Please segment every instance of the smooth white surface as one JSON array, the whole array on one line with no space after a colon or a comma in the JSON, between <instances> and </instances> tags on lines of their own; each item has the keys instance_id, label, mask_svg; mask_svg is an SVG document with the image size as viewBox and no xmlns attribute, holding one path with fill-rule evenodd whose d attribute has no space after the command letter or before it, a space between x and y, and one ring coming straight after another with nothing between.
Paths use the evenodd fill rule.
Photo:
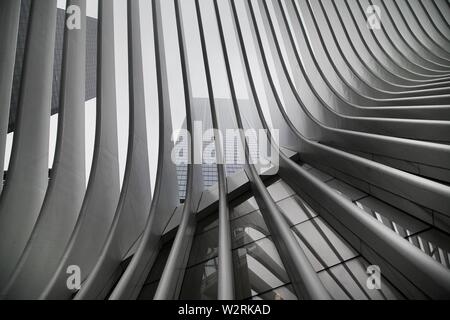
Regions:
<instances>
[{"instance_id":1,"label":"smooth white surface","mask_svg":"<svg viewBox=\"0 0 450 320\"><path fill-rule=\"evenodd\" d=\"M85 107L86 105L85 114L85 147L86 169L86 185L87 187L92 166L93 156L95 143L96 123L96 97L86 102Z\"/></svg>"},{"instance_id":2,"label":"smooth white surface","mask_svg":"<svg viewBox=\"0 0 450 320\"><path fill-rule=\"evenodd\" d=\"M13 142L14 134L13 132L8 134L7 133L5 150L4 167L4 171L7 171L9 167L9 165L11 154Z\"/></svg>"},{"instance_id":3,"label":"smooth white surface","mask_svg":"<svg viewBox=\"0 0 450 320\"><path fill-rule=\"evenodd\" d=\"M128 150L129 126L129 94L128 71L128 52L127 19L127 0L114 0L114 12L115 58L116 86L117 112L117 123L119 164L120 184L123 182L126 165Z\"/></svg>"},{"instance_id":4,"label":"smooth white surface","mask_svg":"<svg viewBox=\"0 0 450 320\"><path fill-rule=\"evenodd\" d=\"M158 99L158 94L156 82L155 55L153 29L151 1L145 0L140 0L141 15L140 16L141 23L143 70L145 93L146 126L147 132L147 143L148 151L152 195L154 193L157 171L159 150L159 122Z\"/></svg>"},{"instance_id":5,"label":"smooth white surface","mask_svg":"<svg viewBox=\"0 0 450 320\"><path fill-rule=\"evenodd\" d=\"M57 137L58 125L58 114L56 114L51 116L50 121L49 145L49 156L48 160L49 162L49 168L53 168L54 158L55 154Z\"/></svg>"}]
</instances>

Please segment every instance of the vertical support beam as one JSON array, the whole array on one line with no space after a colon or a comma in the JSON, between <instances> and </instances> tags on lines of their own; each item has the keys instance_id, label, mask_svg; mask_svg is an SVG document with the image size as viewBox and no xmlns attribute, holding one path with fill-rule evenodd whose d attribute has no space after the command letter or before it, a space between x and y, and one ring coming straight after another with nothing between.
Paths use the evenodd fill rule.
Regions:
<instances>
[{"instance_id":1,"label":"vertical support beam","mask_svg":"<svg viewBox=\"0 0 450 320\"><path fill-rule=\"evenodd\" d=\"M2 42L2 46L0 48L0 194L3 188L3 178L5 149L6 137L8 129L9 112L11 101L11 95L14 71L18 32L20 13L20 9L21 1L13 0L5 0L0 2L0 38Z\"/></svg>"},{"instance_id":2,"label":"vertical support beam","mask_svg":"<svg viewBox=\"0 0 450 320\"><path fill-rule=\"evenodd\" d=\"M224 165L223 144L218 133L219 127L219 120L216 106L209 61L202 16L199 0L195 0L196 9L202 49L205 72L209 98L213 128L215 132L215 142L218 178L219 196L219 239L218 258L219 262L218 271L218 298L221 300L230 300L234 299L234 282L233 267L231 249L231 233L229 211L227 196L227 183ZM215 14L217 15L217 3L214 1ZM218 17L216 15L216 21L219 23Z\"/></svg>"},{"instance_id":3,"label":"vertical support beam","mask_svg":"<svg viewBox=\"0 0 450 320\"><path fill-rule=\"evenodd\" d=\"M284 217L278 207L274 202L261 179L258 175L254 166L247 164L246 171L250 181L256 199L262 213L265 221L273 237L275 245L285 266L286 270L290 277L294 288L299 298L318 300L323 300L330 299L330 295L321 282L304 252L295 238ZM251 71L246 51L236 7L234 0L230 0L233 17L247 77L250 85L254 101L258 109L260 109L259 99L251 75ZM220 34L225 63L227 70L228 78L232 94L236 117L239 129L244 129L240 111L238 106L230 67L229 58L223 33L223 29L220 29ZM248 163L248 147L244 137L242 137L246 150L247 163ZM248 10L249 3L245 1L246 10Z\"/></svg>"},{"instance_id":4,"label":"vertical support beam","mask_svg":"<svg viewBox=\"0 0 450 320\"><path fill-rule=\"evenodd\" d=\"M181 221L155 295L154 300L169 300L178 299L181 289L187 264L191 250L196 228L196 212L202 189L202 170L200 165L194 162L196 146L194 146L198 140L193 129L194 114L193 105L192 90L187 59L188 59L182 24L183 20L179 0L174 0L175 13L177 25L178 43L181 63L182 75L184 86L184 94L186 109L186 126L190 136L190 140L188 143L188 170L187 175L186 198L183 209Z\"/></svg>"},{"instance_id":5,"label":"vertical support beam","mask_svg":"<svg viewBox=\"0 0 450 320\"><path fill-rule=\"evenodd\" d=\"M149 168L147 138L147 128L145 112L144 78L143 71L141 36L140 4L139 0L128 0L127 8L128 42L129 91L130 124L127 163L121 195L113 223L101 255L92 272L74 299L80 300L105 299L117 279L116 275L120 273L120 265L129 250L141 235L150 210L151 198L150 173Z\"/></svg>"},{"instance_id":6,"label":"vertical support beam","mask_svg":"<svg viewBox=\"0 0 450 320\"><path fill-rule=\"evenodd\" d=\"M171 140L172 132L172 126L169 94L164 43L164 38L160 13L161 11L161 0L153 0L152 5L152 12L153 26L156 60L155 64L157 76L159 113L159 149L157 175L153 199L148 220L143 234L134 256L123 275L110 296L110 300L133 299L138 297L145 280L155 261L160 248L160 239L165 227L174 211L179 203L178 192L178 185L175 173L175 167L171 159L171 155L174 145Z\"/></svg>"},{"instance_id":7,"label":"vertical support beam","mask_svg":"<svg viewBox=\"0 0 450 320\"><path fill-rule=\"evenodd\" d=\"M73 18L75 23L79 23L80 29L76 28L70 29L65 25L62 73L61 91L56 152L48 189L39 217L30 239L3 293L9 299L19 299L36 298L55 269L72 232L79 214L85 193L85 130L84 126L85 116L85 82L86 44L86 0L68 0L67 8L75 10L67 13L66 22Z\"/></svg>"},{"instance_id":8,"label":"vertical support beam","mask_svg":"<svg viewBox=\"0 0 450 320\"><path fill-rule=\"evenodd\" d=\"M223 181L225 181L224 186L219 186L219 235L218 258L218 300L235 300L235 295L234 270L233 265L231 236L230 217L227 195L228 193L227 189L226 178L222 177ZM224 170L218 170L219 178L221 174L225 174Z\"/></svg>"},{"instance_id":9,"label":"vertical support beam","mask_svg":"<svg viewBox=\"0 0 450 320\"><path fill-rule=\"evenodd\" d=\"M79 217L66 248L57 268L48 284L40 296L41 299L70 299L75 290L67 288L66 281L68 276L67 271L69 266L76 266L80 268L82 282L87 278L99 257L100 252L108 234L118 203L120 192L118 153L115 70L114 47L114 2L109 0L99 0L98 59L98 64L96 136L93 162L90 179Z\"/></svg>"},{"instance_id":10,"label":"vertical support beam","mask_svg":"<svg viewBox=\"0 0 450 320\"><path fill-rule=\"evenodd\" d=\"M32 3L31 14L21 86L20 99L17 114L16 127L7 182L0 199L0 288L3 287L24 249L34 227L40 211L48 185L48 164L50 113L52 93L54 50L56 26L56 0L39 0Z\"/></svg>"},{"instance_id":11,"label":"vertical support beam","mask_svg":"<svg viewBox=\"0 0 450 320\"><path fill-rule=\"evenodd\" d=\"M199 196L199 185L193 182L201 179L201 167L194 163L194 151L197 147L192 145L198 141L193 134L192 101L192 93L187 63L187 56L185 40L182 30L182 15L178 0L174 0L176 13L179 43L185 89L187 120L187 125L192 137L188 172L187 200L185 205L181 222L171 251L156 292L155 299L159 300L166 299L178 299L191 248L196 225L195 211ZM225 172L222 164L217 165L219 190L219 217L221 222L220 231L223 240L227 239L223 232L228 230L228 245L219 242L219 263L222 262L224 269L219 266L219 290L222 288L222 295L219 291L219 299L234 299L233 275L231 267L231 246ZM205 43L202 19L198 1L195 2L204 62L205 66L213 125L213 129L218 130L218 125L208 60ZM221 142L216 136L216 154L218 162L222 154L221 149ZM229 257L229 262L225 254ZM229 282L224 284L224 280ZM224 222L228 227L224 226Z\"/></svg>"}]
</instances>

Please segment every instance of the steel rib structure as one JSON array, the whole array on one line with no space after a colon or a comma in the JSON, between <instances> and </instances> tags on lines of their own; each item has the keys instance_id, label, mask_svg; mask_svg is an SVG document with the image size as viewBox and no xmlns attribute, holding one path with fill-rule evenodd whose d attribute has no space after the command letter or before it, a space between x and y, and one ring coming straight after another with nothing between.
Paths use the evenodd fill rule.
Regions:
<instances>
[{"instance_id":1,"label":"steel rib structure","mask_svg":"<svg viewBox=\"0 0 450 320\"><path fill-rule=\"evenodd\" d=\"M7 163L0 195L0 299L153 299L158 300L197 299L312 299L450 299L450 2L439 0L126 0L126 40L117 36L117 1L98 0L97 60L95 140L91 164L87 163L85 89L87 0L68 0L64 33L56 142L53 164L49 171L54 55L58 13L56 0L31 0L18 103L14 108L11 99L18 63L17 40L20 35L21 0L0 1L0 165ZM184 126L191 139L187 145L185 197L180 200L178 167L174 160L174 119L180 114L185 116ZM127 49L126 157L121 157L121 119L117 88L121 70L117 64L117 44ZM236 144L244 156L240 172L229 173L222 131L239 128ZM263 131L271 153L279 159L265 166L252 162L253 143L243 131ZM205 149L197 124L202 123L201 129L211 131L215 185L205 187L204 164L195 162ZM369 282L374 265L381 273L381 287L373 288ZM74 265L81 271L78 288L69 286ZM68 28L75 8L79 8L80 28ZM173 61L180 65L180 75L171 73ZM198 96L198 82L203 86L204 96ZM150 59L144 45L150 43L152 52ZM379 27L373 27L373 18L379 19ZM9 153L6 142L13 135ZM158 135L148 134L157 127ZM125 161L122 179L121 161Z\"/></svg>"}]
</instances>

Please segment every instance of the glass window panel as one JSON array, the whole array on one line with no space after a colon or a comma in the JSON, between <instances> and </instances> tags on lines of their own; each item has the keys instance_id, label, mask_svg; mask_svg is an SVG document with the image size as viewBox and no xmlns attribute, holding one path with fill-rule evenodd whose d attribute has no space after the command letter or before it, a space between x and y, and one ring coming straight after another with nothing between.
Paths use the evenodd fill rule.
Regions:
<instances>
[{"instance_id":1,"label":"glass window panel","mask_svg":"<svg viewBox=\"0 0 450 320\"><path fill-rule=\"evenodd\" d=\"M448 233L450 233L450 217L449 217L445 215L434 212L434 225L440 229L447 232Z\"/></svg>"},{"instance_id":2,"label":"glass window panel","mask_svg":"<svg viewBox=\"0 0 450 320\"><path fill-rule=\"evenodd\" d=\"M173 242L172 242L165 244L159 253L157 258L144 284L148 284L159 280L161 277L165 266L169 255L171 250L172 245Z\"/></svg>"},{"instance_id":3,"label":"glass window panel","mask_svg":"<svg viewBox=\"0 0 450 320\"><path fill-rule=\"evenodd\" d=\"M323 270L324 268L332 266L355 257L358 253L339 235L319 217L316 218L301 224L293 228L295 235L308 258L315 270L318 271Z\"/></svg>"},{"instance_id":4,"label":"glass window panel","mask_svg":"<svg viewBox=\"0 0 450 320\"><path fill-rule=\"evenodd\" d=\"M214 228L210 230L201 234L195 236L190 255L189 259L188 266L191 266L196 264L213 258L217 256L218 252L218 228Z\"/></svg>"},{"instance_id":5,"label":"glass window panel","mask_svg":"<svg viewBox=\"0 0 450 320\"><path fill-rule=\"evenodd\" d=\"M291 226L301 223L317 216L317 215L306 202L296 195L281 201L277 203L279 207L284 214L288 220Z\"/></svg>"},{"instance_id":6,"label":"glass window panel","mask_svg":"<svg viewBox=\"0 0 450 320\"><path fill-rule=\"evenodd\" d=\"M308 170L312 169L313 167L306 163L299 163L303 169Z\"/></svg>"},{"instance_id":7,"label":"glass window panel","mask_svg":"<svg viewBox=\"0 0 450 320\"><path fill-rule=\"evenodd\" d=\"M237 248L256 241L266 237L269 235L269 232L260 211L256 211L242 217L231 222L232 244L233 248Z\"/></svg>"},{"instance_id":8,"label":"glass window panel","mask_svg":"<svg viewBox=\"0 0 450 320\"><path fill-rule=\"evenodd\" d=\"M233 219L244 215L250 213L259 209L259 208L256 201L254 197L252 197L239 205L235 207L231 210L230 215L231 219Z\"/></svg>"},{"instance_id":9,"label":"glass window panel","mask_svg":"<svg viewBox=\"0 0 450 320\"><path fill-rule=\"evenodd\" d=\"M369 197L362 200L356 202L357 206L365 211L375 218L380 222L384 224L393 230L401 236L406 237L413 234L426 229L427 225L418 220L391 206L372 197Z\"/></svg>"},{"instance_id":10,"label":"glass window panel","mask_svg":"<svg viewBox=\"0 0 450 320\"><path fill-rule=\"evenodd\" d=\"M185 300L217 300L217 285L218 259L216 258L186 270L183 284L180 296L180 299Z\"/></svg>"},{"instance_id":11,"label":"glass window panel","mask_svg":"<svg viewBox=\"0 0 450 320\"><path fill-rule=\"evenodd\" d=\"M334 189L337 193L343 196L352 201L358 200L366 196L367 196L367 194L343 182L335 179L328 182L327 181L327 185Z\"/></svg>"},{"instance_id":12,"label":"glass window panel","mask_svg":"<svg viewBox=\"0 0 450 320\"><path fill-rule=\"evenodd\" d=\"M150 284L144 285L139 295L138 300L153 300L154 297L158 286L158 282L154 282Z\"/></svg>"},{"instance_id":13,"label":"glass window panel","mask_svg":"<svg viewBox=\"0 0 450 320\"><path fill-rule=\"evenodd\" d=\"M450 238L447 234L435 229L431 229L433 230L426 231L414 236L410 237L409 241L428 255L441 264L446 267L450 269Z\"/></svg>"},{"instance_id":14,"label":"glass window panel","mask_svg":"<svg viewBox=\"0 0 450 320\"><path fill-rule=\"evenodd\" d=\"M290 282L282 262L274 245L270 238L266 238L239 249L233 252L235 277L236 299L245 299L284 285Z\"/></svg>"},{"instance_id":15,"label":"glass window panel","mask_svg":"<svg viewBox=\"0 0 450 320\"><path fill-rule=\"evenodd\" d=\"M325 182L329 181L333 179L333 177L315 168L313 168L307 171L315 177L324 182Z\"/></svg>"},{"instance_id":16,"label":"glass window panel","mask_svg":"<svg viewBox=\"0 0 450 320\"><path fill-rule=\"evenodd\" d=\"M214 213L209 215L200 221L198 222L197 227L196 233L199 234L210 230L216 227L218 227L218 212L216 212Z\"/></svg>"},{"instance_id":17,"label":"glass window panel","mask_svg":"<svg viewBox=\"0 0 450 320\"><path fill-rule=\"evenodd\" d=\"M267 187L267 189L275 202L277 202L291 196L295 194L295 193L285 182L281 180Z\"/></svg>"},{"instance_id":18,"label":"glass window panel","mask_svg":"<svg viewBox=\"0 0 450 320\"><path fill-rule=\"evenodd\" d=\"M287 285L273 290L263 294L253 297L252 300L298 300L293 288L292 285Z\"/></svg>"},{"instance_id":19,"label":"glass window panel","mask_svg":"<svg viewBox=\"0 0 450 320\"><path fill-rule=\"evenodd\" d=\"M339 300L347 300L351 299L364 300L377 300L402 299L402 295L388 282L385 279L381 278L381 290L369 290L367 284L368 274L366 273L369 263L363 258L357 258L319 273L319 277L326 288L334 299Z\"/></svg>"}]
</instances>

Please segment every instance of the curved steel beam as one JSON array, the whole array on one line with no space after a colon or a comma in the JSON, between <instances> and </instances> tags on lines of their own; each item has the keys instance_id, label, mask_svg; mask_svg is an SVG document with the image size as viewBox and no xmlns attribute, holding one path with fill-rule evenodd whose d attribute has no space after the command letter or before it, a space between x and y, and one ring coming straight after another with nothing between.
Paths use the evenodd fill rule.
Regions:
<instances>
[{"instance_id":1,"label":"curved steel beam","mask_svg":"<svg viewBox=\"0 0 450 320\"><path fill-rule=\"evenodd\" d=\"M280 176L300 194L305 193L309 194L312 198L320 201L321 206L326 207L329 213L360 238L360 241L367 243L370 247L379 252L399 270L401 269L413 283L419 281L419 287L432 297L441 299L450 297L450 271L422 252L391 230L378 222L373 218L363 213L348 200L335 193L324 183L309 174L303 169L281 153ZM252 6L252 1L248 0L250 4L250 9L253 19L254 30L258 30ZM261 49L261 41L257 32L258 42ZM402 270L405 265L409 265L408 270ZM258 115L263 116L261 109ZM331 224L336 226L332 219Z\"/></svg>"},{"instance_id":2,"label":"curved steel beam","mask_svg":"<svg viewBox=\"0 0 450 320\"><path fill-rule=\"evenodd\" d=\"M384 21L382 21L381 30L377 30L372 32L375 39L388 55L392 56L402 67L418 75L428 78L437 78L448 77L448 68L444 68L444 70L438 70L431 66L424 66L422 60L418 60L417 56L409 54L408 47L404 47L402 41L394 42L387 29L383 25ZM355 6L359 6L361 12L364 12L364 16L366 16L365 9L371 5L370 1L364 0L358 2ZM389 15L382 12L382 17L389 21ZM430 52L427 56L434 56Z\"/></svg>"},{"instance_id":3,"label":"curved steel beam","mask_svg":"<svg viewBox=\"0 0 450 320\"><path fill-rule=\"evenodd\" d=\"M385 18L382 27L387 35L390 36L391 41L395 43L405 43L407 50L412 52L417 57L422 64L439 70L448 70L448 61L437 56L431 51L423 47L415 34L409 32L405 32L408 27L404 25L401 27L397 26L398 20L403 20L400 18L395 20L389 9L387 10L384 2L380 0L369 0L370 5L377 5L383 10ZM402 33L400 28L402 28Z\"/></svg>"},{"instance_id":4,"label":"curved steel beam","mask_svg":"<svg viewBox=\"0 0 450 320\"><path fill-rule=\"evenodd\" d=\"M420 1L416 1L421 7L423 11L427 16L429 21L433 24L435 30L439 33L441 37L445 39L447 42L450 41L450 28L445 22L434 2L434 1L425 1L418 0Z\"/></svg>"},{"instance_id":5,"label":"curved steel beam","mask_svg":"<svg viewBox=\"0 0 450 320\"><path fill-rule=\"evenodd\" d=\"M40 292L39 299L68 299L72 297L75 289L67 287L67 271L70 266L76 266L80 269L82 281L86 280L98 258L109 231L119 199L120 192L117 125L114 47L114 5L112 1L106 0L99 0L99 7L98 50L97 91L96 136L93 163L86 194L76 224L65 249L50 280Z\"/></svg>"},{"instance_id":6,"label":"curved steel beam","mask_svg":"<svg viewBox=\"0 0 450 320\"><path fill-rule=\"evenodd\" d=\"M6 286L2 292L2 296L11 299L23 299L37 297L44 284L50 279L63 253L75 224L82 205L86 187L85 176L85 130L84 126L85 116L85 84L86 38L86 0L68 0L67 7L74 5L80 7L80 30L76 29L72 30L65 28L62 71L61 94L58 121L58 130L55 157L47 191L35 228ZM37 272L40 277L35 277Z\"/></svg>"},{"instance_id":7,"label":"curved steel beam","mask_svg":"<svg viewBox=\"0 0 450 320\"><path fill-rule=\"evenodd\" d=\"M429 15L424 14L420 5L414 5L415 1L408 1L404 2L400 1L398 4L402 7L402 12L404 12L404 8L408 8L414 21L413 24L417 26L423 33L426 38L430 40L430 43L433 47L433 51L438 52L450 63L450 43L440 35L440 34L436 29L430 30L434 28L434 23L429 19Z\"/></svg>"},{"instance_id":8,"label":"curved steel beam","mask_svg":"<svg viewBox=\"0 0 450 320\"><path fill-rule=\"evenodd\" d=\"M443 19L443 21L448 25L446 26L450 26L450 19L448 15L443 13L449 13L449 9L450 7L447 1L445 0L434 0L432 1L436 8L437 8L440 15Z\"/></svg>"},{"instance_id":9,"label":"curved steel beam","mask_svg":"<svg viewBox=\"0 0 450 320\"><path fill-rule=\"evenodd\" d=\"M0 174L3 173L4 168L6 136L7 136L10 107L11 101L11 95L13 80L18 31L19 27L20 7L20 2L15 0L5 0L0 3L0 37L2 40L3 44L0 50ZM1 177L0 190L0 195L3 188L3 174Z\"/></svg>"},{"instance_id":10,"label":"curved steel beam","mask_svg":"<svg viewBox=\"0 0 450 320\"><path fill-rule=\"evenodd\" d=\"M367 182L371 185L376 186L410 200L421 204L427 207L433 207L439 202L440 209L434 208L440 212L446 214L450 211L449 203L450 191L446 186L402 172L356 156L307 140L318 134L313 128L309 127L307 122L299 126L295 126L291 121L287 114L291 106L289 104L290 100L283 99L286 103L282 104L273 83L266 91L274 93L276 103L269 105L278 106L276 112L272 112L272 116L276 119L280 118L277 112L281 112L283 120L277 120L279 124L277 127L282 129L287 128L286 123L291 130L300 138L299 145L295 150L302 151L302 157L311 161L320 163L335 168L352 176L359 177ZM263 24L269 29L267 33L269 45L273 54L276 70L283 69L286 71L286 66L282 60L276 58L276 54L281 55L280 48L277 42L273 40L274 28L273 24L270 18L268 8L261 3L261 10L263 18ZM274 77L274 73L269 68L266 63L263 69L266 73L268 81ZM293 86L292 81L288 80L288 84L281 83L281 92L285 87ZM433 199L429 198L437 195L439 192L442 197L441 200ZM259 52L264 53L264 48L261 43ZM278 77L280 81L283 79Z\"/></svg>"},{"instance_id":11,"label":"curved steel beam","mask_svg":"<svg viewBox=\"0 0 450 320\"><path fill-rule=\"evenodd\" d=\"M292 47L295 52L295 58L297 62L291 60L291 65L295 70L295 79L298 84L297 87L309 86L316 97L325 110L323 118L324 122L331 125L333 123L342 129L353 130L392 136L407 138L413 138L432 141L442 141L442 137L446 136L445 132L450 129L450 122L424 121L397 119L391 119L381 118L382 112L378 112L379 118L364 118L365 111L369 109L363 106L355 104L347 99L354 96L345 85L341 87L340 79L331 77L331 74L336 71L329 65L327 69L322 70L318 64L318 58L315 58L314 51L318 57L323 50L313 50L310 38L318 38L319 34L313 34L308 37L302 25L297 29L297 23L304 21L308 22L311 18L304 13L309 9L302 10L304 15L301 18L297 7L289 1L286 4L288 12L295 12L297 17L291 17L291 21L296 20L293 26L294 31L297 35L297 39L300 43L307 42L307 47L306 52L302 53L297 51L292 32L288 26L289 37L292 42ZM342 112L349 114L359 113L360 117L340 115ZM322 62L330 63L327 57L322 57ZM348 92L347 97L342 97L341 92ZM383 100L375 101L380 105L384 105ZM296 72L297 64L300 68L302 73ZM299 51L302 51L304 46L300 46ZM315 77L318 72L322 77ZM331 83L333 79L336 89ZM429 136L422 132L429 132ZM410 130L413 126L416 130ZM341 90L337 91L340 86Z\"/></svg>"},{"instance_id":12,"label":"curved steel beam","mask_svg":"<svg viewBox=\"0 0 450 320\"><path fill-rule=\"evenodd\" d=\"M425 97L429 95L445 93L450 91L445 91L445 87L439 90L420 91L405 93L407 92L395 92L391 90L384 90L380 83L379 79L375 78L371 72L367 69L349 44L340 24L336 17L327 15L321 1L312 1L308 0L306 4L310 13L311 19L318 33L321 46L325 49L325 53L332 64L332 66L341 77L354 91L370 98L381 99L392 98ZM378 114L382 117L384 108L365 108L359 115L371 115L370 111L379 111ZM409 119L409 117L405 109L400 109L399 115ZM428 116L426 107L420 107L424 117ZM382 27L391 21L387 18ZM315 44L312 40L310 44Z\"/></svg>"},{"instance_id":13,"label":"curved steel beam","mask_svg":"<svg viewBox=\"0 0 450 320\"><path fill-rule=\"evenodd\" d=\"M384 64L390 71L395 73L405 80L413 81L418 84L433 83L442 83L450 80L448 76L438 76L434 77L425 75L409 68L405 64L404 58L399 56L398 52L393 51L391 52L387 51L391 48L384 46L389 44L386 42L380 42L380 41L373 31L366 27L366 16L364 11L358 1L352 0L345 0L344 2L346 7L352 18L356 23L359 31L370 49ZM399 4L396 0L395 4ZM402 15L406 13L402 11Z\"/></svg>"},{"instance_id":14,"label":"curved steel beam","mask_svg":"<svg viewBox=\"0 0 450 320\"><path fill-rule=\"evenodd\" d=\"M48 169L50 112L52 93L53 68L56 25L56 0L32 1L30 24L26 47L15 133L7 181L0 199L0 288L3 288L27 243L37 220L46 192L48 184Z\"/></svg>"},{"instance_id":15,"label":"curved steel beam","mask_svg":"<svg viewBox=\"0 0 450 320\"><path fill-rule=\"evenodd\" d=\"M259 207L263 215L265 221L271 233L278 251L293 284L293 286L299 298L319 300L324 299L330 299L329 294L317 276L306 256L290 229L288 224L280 210L273 200L256 171L256 168L248 162L248 147L246 139L241 134L241 139L246 151L246 158L247 164L245 169ZM236 97L235 86L232 79L232 75L227 47L222 29L220 34L223 56L224 54L225 64L235 112L236 119L240 130L244 130L241 113ZM234 0L230 0L234 24L238 37L239 46L242 48L244 44L240 23ZM241 50L247 76L250 76L250 67L247 55ZM250 80L250 86L254 95L255 91L254 86ZM257 96L253 95L254 99L257 100ZM260 103L255 101L256 104Z\"/></svg>"},{"instance_id":16,"label":"curved steel beam","mask_svg":"<svg viewBox=\"0 0 450 320\"><path fill-rule=\"evenodd\" d=\"M278 57L275 57L276 64L280 58L282 66L277 68L279 77L281 82L287 79L289 85L281 86L284 98L290 100L286 104L288 114L296 121L299 128L305 128L305 131L309 137L330 145L336 145L353 150L357 150L370 153L383 155L394 158L399 159L405 158L406 153L410 156L405 160L443 168L446 168L449 162L450 156L446 155L450 150L446 145L435 144L386 136L370 134L365 133L332 128L319 122L319 120L325 121L336 126L337 119L330 118L330 114L323 109L322 104L314 93L307 90L303 90L301 98L293 82L286 67L283 55L279 53ZM278 19L281 19L280 26L283 38L292 44L293 40L288 33L289 29L284 28L285 24L287 18L283 9L277 6L277 1L274 4ZM274 41L268 44L272 46L279 46L279 41L277 40L275 32L272 32ZM291 60L297 61L296 53L288 49L287 52L291 56ZM295 69L294 78L303 78L303 73ZM425 148L431 153L427 153L428 159L424 159L425 154L421 148ZM299 112L303 112L307 115L306 120L299 116ZM311 129L306 128L314 128L314 136L309 133ZM270 25L266 28L270 30ZM309 80L306 76L305 81ZM296 105L300 107L297 110Z\"/></svg>"},{"instance_id":17,"label":"curved steel beam","mask_svg":"<svg viewBox=\"0 0 450 320\"><path fill-rule=\"evenodd\" d=\"M414 80L408 79L393 71L386 59L383 55L380 56L379 52L372 51L369 40L364 37L364 35L358 25L358 22L345 1L345 5L337 6L334 1L326 0L322 0L324 4L329 3L331 4L325 7L333 8L342 24L346 30L351 42L354 44L356 49L367 63L367 65L372 71L388 81L389 83L403 87L408 90L414 90L428 88L436 88L444 85L448 86L448 82L444 83L418 83Z\"/></svg>"},{"instance_id":18,"label":"curved steel beam","mask_svg":"<svg viewBox=\"0 0 450 320\"><path fill-rule=\"evenodd\" d=\"M150 210L151 199L150 171L148 158L147 127L145 112L144 78L142 57L140 7L139 1L128 0L127 7L128 37L129 95L129 106L130 116L128 152L126 169L119 202L111 228L104 246L93 270L75 297L76 300L104 299L111 290L120 274L120 264L126 257L130 249L138 240L143 231L144 226Z\"/></svg>"},{"instance_id":19,"label":"curved steel beam","mask_svg":"<svg viewBox=\"0 0 450 320\"><path fill-rule=\"evenodd\" d=\"M166 64L166 55L164 45L164 36L162 27L161 6L161 0L152 0L152 18L156 59L155 65L157 77L159 114L159 146L157 176L155 185L155 189L149 215L145 228L134 255L129 265L109 297L110 300L129 299L134 299L138 297L146 278L156 259L161 245L161 236L172 214L179 203L177 188L178 186L175 174L175 168L171 158L171 154L174 146L171 140L172 132L171 112Z\"/></svg>"},{"instance_id":20,"label":"curved steel beam","mask_svg":"<svg viewBox=\"0 0 450 320\"><path fill-rule=\"evenodd\" d=\"M377 88L405 96L418 95L429 95L445 93L449 93L449 87L444 85L435 86L427 89L415 89L414 86L407 86L392 82L394 80L378 63L370 54L365 46L358 46L358 43L353 43L359 39L351 32L351 29L347 30L345 23L335 6L334 2L328 6L324 5L323 0L321 0L313 3L320 5L322 11L326 19L330 29L334 29L334 34L337 38L336 42L338 46L342 48L348 56L348 61L351 61L351 66L356 69L361 69L359 73L361 77L366 77L369 83ZM400 30L394 22L393 27L401 38ZM390 19L384 22L383 26L389 26ZM386 14L390 18L391 12L385 9ZM376 2L383 9L384 3Z\"/></svg>"},{"instance_id":21,"label":"curved steel beam","mask_svg":"<svg viewBox=\"0 0 450 320\"><path fill-rule=\"evenodd\" d=\"M179 0L174 0L175 13L176 17L178 41L182 70L182 74L184 85L184 93L186 108L186 126L191 138L189 145L189 160L187 177L186 198L183 209L181 221L168 258L154 297L155 300L171 300L179 298L187 264L189 258L196 229L196 214L201 194L203 177L200 165L195 163L196 157L195 153L199 147L202 151L203 145L197 145L198 137L196 136L197 132L193 130L195 120L199 120L194 109L194 103L189 71L185 35L183 31L183 18Z\"/></svg>"},{"instance_id":22,"label":"curved steel beam","mask_svg":"<svg viewBox=\"0 0 450 320\"><path fill-rule=\"evenodd\" d=\"M308 17L309 24L305 20L305 25L309 26L307 30L313 30L315 33L307 37L310 47L321 46L312 52L315 59L314 51L319 56L321 48L325 48L326 59L331 63L328 69L331 67L347 86L351 87L353 91L361 95L362 98L361 103L363 107L373 105L377 108L362 108L359 115L364 115L370 111L375 111L381 109L378 113L381 117L383 109L380 106L389 104L410 106L418 103L427 104L435 104L436 102L432 95L449 93L448 87L445 92L445 87L438 89L440 90L415 91L407 93L387 91L374 87L374 82L378 81L373 77L365 79L372 74L362 65L356 56L354 60L347 58L356 55L349 46L344 34L341 34L342 29L335 16L329 16L325 14L322 1L309 1L296 2L304 17ZM386 18L383 22L382 26L387 25L390 20ZM421 107L421 110L425 117L427 108ZM314 34L320 41L316 42L310 40L315 38ZM326 74L326 60L322 64ZM349 110L355 112L362 107L356 106L355 110ZM366 72L362 72L361 68L364 68ZM355 66L359 71L355 71Z\"/></svg>"},{"instance_id":23,"label":"curved steel beam","mask_svg":"<svg viewBox=\"0 0 450 320\"><path fill-rule=\"evenodd\" d=\"M218 167L219 180L224 181L224 185L219 185L219 240L218 257L219 261L218 280L218 298L222 300L232 300L235 296L235 290L232 254L232 246L230 220L227 198L228 190L226 182L225 173L223 166ZM213 0L214 4L214 8L215 18L219 32L219 34L221 29L223 34L221 17L217 0ZM221 146L218 147L216 142L216 150L220 150ZM217 120L216 118L216 124L218 127Z\"/></svg>"}]
</instances>

